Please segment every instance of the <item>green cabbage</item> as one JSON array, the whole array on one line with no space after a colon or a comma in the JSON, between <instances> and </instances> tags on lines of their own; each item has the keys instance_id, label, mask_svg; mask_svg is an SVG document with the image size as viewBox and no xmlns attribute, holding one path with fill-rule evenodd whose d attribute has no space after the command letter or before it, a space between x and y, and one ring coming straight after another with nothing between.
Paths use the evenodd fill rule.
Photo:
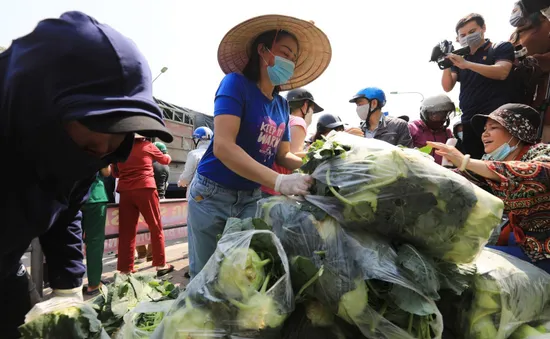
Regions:
<instances>
[{"instance_id":1,"label":"green cabbage","mask_svg":"<svg viewBox=\"0 0 550 339\"><path fill-rule=\"evenodd\" d=\"M279 308L272 296L266 294L267 287L270 279L270 274L268 274L265 280L261 290L244 303L238 301L233 299L229 299L230 302L239 309L237 317L237 324L241 329L250 330L262 330L268 328L276 328L282 325L287 316L280 314Z\"/></svg>"},{"instance_id":2,"label":"green cabbage","mask_svg":"<svg viewBox=\"0 0 550 339\"><path fill-rule=\"evenodd\" d=\"M224 258L220 266L218 276L218 289L229 298L236 299L245 299L260 288L265 278L265 272L264 267L272 261L269 259L262 260L259 256L253 249L237 248L231 252L228 256Z\"/></svg>"},{"instance_id":3,"label":"green cabbage","mask_svg":"<svg viewBox=\"0 0 550 339\"><path fill-rule=\"evenodd\" d=\"M217 338L220 336L216 332L216 328L211 313L208 311L194 307L189 297L185 301L185 307L178 310L172 314L165 317L163 322L164 326L164 338L179 339Z\"/></svg>"}]
</instances>

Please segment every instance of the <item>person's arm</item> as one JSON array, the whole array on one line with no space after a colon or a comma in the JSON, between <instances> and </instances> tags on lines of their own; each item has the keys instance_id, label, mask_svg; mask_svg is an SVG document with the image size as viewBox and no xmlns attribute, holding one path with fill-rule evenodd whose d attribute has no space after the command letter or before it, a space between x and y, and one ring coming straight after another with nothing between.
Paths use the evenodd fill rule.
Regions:
<instances>
[{"instance_id":1,"label":"person's arm","mask_svg":"<svg viewBox=\"0 0 550 339\"><path fill-rule=\"evenodd\" d=\"M487 78L495 80L506 80L513 66L512 62L508 61L498 61L493 65L487 65L469 62L468 61L467 68Z\"/></svg>"},{"instance_id":2,"label":"person's arm","mask_svg":"<svg viewBox=\"0 0 550 339\"><path fill-rule=\"evenodd\" d=\"M494 190L517 190L520 185L525 181L536 182L541 186L550 188L550 163L546 162L550 157L547 155L541 157L544 161L537 161L537 157L532 161L527 162L515 161L488 161L472 159L468 159L459 151L455 147L446 145L441 143L427 142L436 149L436 153L446 158L454 164L458 169L462 169L470 172L487 180L487 184ZM535 181L531 173L539 173ZM550 153L550 149L544 149L543 152ZM523 176L522 173L528 173Z\"/></svg>"},{"instance_id":3,"label":"person's arm","mask_svg":"<svg viewBox=\"0 0 550 339\"><path fill-rule=\"evenodd\" d=\"M192 151L187 155L187 160L185 164L184 170L180 176L178 181L178 185L181 187L189 185L189 184L192 180L198 166L198 161L199 163L200 158L196 156L197 152Z\"/></svg>"},{"instance_id":4,"label":"person's arm","mask_svg":"<svg viewBox=\"0 0 550 339\"><path fill-rule=\"evenodd\" d=\"M149 143L146 148L146 152L150 154L153 159L162 165L166 165L170 164L171 160L171 159L170 155L162 153L153 143Z\"/></svg>"},{"instance_id":5,"label":"person's arm","mask_svg":"<svg viewBox=\"0 0 550 339\"><path fill-rule=\"evenodd\" d=\"M117 163L114 163L110 165L111 173L114 178L120 178L120 175Z\"/></svg>"},{"instance_id":6,"label":"person's arm","mask_svg":"<svg viewBox=\"0 0 550 339\"><path fill-rule=\"evenodd\" d=\"M458 75L457 71L456 71L451 68L448 68L443 71L441 83L442 87L445 92L449 92L453 90L455 86L458 79Z\"/></svg>"},{"instance_id":7,"label":"person's arm","mask_svg":"<svg viewBox=\"0 0 550 339\"><path fill-rule=\"evenodd\" d=\"M290 170L294 170L298 168L302 165L302 159L294 154L290 150L290 142L286 141L281 141L278 147L277 152L276 163Z\"/></svg>"},{"instance_id":8,"label":"person's arm","mask_svg":"<svg viewBox=\"0 0 550 339\"><path fill-rule=\"evenodd\" d=\"M396 144L397 145L401 145L410 148L414 147L413 139L412 139L410 131L407 123L403 121L403 123L399 123L400 127L398 131L398 138Z\"/></svg>"},{"instance_id":9,"label":"person's arm","mask_svg":"<svg viewBox=\"0 0 550 339\"><path fill-rule=\"evenodd\" d=\"M290 147L290 151L294 154L301 152L303 152L304 148L304 141L306 136L306 132L305 123L304 126L298 124L297 125L291 126L290 131L291 136Z\"/></svg>"},{"instance_id":10,"label":"person's arm","mask_svg":"<svg viewBox=\"0 0 550 339\"><path fill-rule=\"evenodd\" d=\"M90 178L79 182L71 194L71 198L68 208L60 213L56 221L48 231L39 237L41 245L48 263L48 274L51 288L55 290L59 289L62 290L72 289L82 285L82 278L86 269L83 263L82 240L82 233L81 224L82 214L80 210L82 206L88 198L88 193L91 185L95 179L95 175Z\"/></svg>"},{"instance_id":11,"label":"person's arm","mask_svg":"<svg viewBox=\"0 0 550 339\"><path fill-rule=\"evenodd\" d=\"M494 49L493 55L495 62L493 65L487 65L471 62L460 56L451 53L448 57L453 63L453 65L461 69L468 69L490 79L497 80L506 80L508 77L513 65L515 59L514 46L509 42L505 42L497 45Z\"/></svg>"},{"instance_id":12,"label":"person's arm","mask_svg":"<svg viewBox=\"0 0 550 339\"><path fill-rule=\"evenodd\" d=\"M106 167L100 170L101 175L105 177L107 177L111 175L111 167L109 166Z\"/></svg>"}]
</instances>

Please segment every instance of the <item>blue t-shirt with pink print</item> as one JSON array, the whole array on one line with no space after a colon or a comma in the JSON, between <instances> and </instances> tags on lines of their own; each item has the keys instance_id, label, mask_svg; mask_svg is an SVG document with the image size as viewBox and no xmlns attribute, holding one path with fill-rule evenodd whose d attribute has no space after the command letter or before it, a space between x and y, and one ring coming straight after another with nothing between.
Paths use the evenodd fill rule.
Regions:
<instances>
[{"instance_id":1,"label":"blue t-shirt with pink print","mask_svg":"<svg viewBox=\"0 0 550 339\"><path fill-rule=\"evenodd\" d=\"M226 114L237 116L241 118L240 128L235 142L249 155L259 163L271 168L275 159L280 141L290 141L290 134L288 126L290 111L287 101L281 95L275 95L273 100L268 99L260 90L255 83L240 74L232 73L224 77L216 93L215 102L214 116ZM227 188L237 190L253 190L259 188L260 184L253 182L238 175L230 170L213 154L213 142L211 142L198 167L199 174Z\"/></svg>"}]
</instances>

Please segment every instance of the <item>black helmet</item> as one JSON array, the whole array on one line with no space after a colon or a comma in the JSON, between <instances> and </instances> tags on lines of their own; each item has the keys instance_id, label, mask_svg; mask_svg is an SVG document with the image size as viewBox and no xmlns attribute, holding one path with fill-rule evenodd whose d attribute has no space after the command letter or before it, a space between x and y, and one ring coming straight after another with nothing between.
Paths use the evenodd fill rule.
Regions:
<instances>
[{"instance_id":1,"label":"black helmet","mask_svg":"<svg viewBox=\"0 0 550 339\"><path fill-rule=\"evenodd\" d=\"M449 127L450 121L450 116L454 113L456 108L454 103L448 96L444 94L433 96L424 99L421 105L420 112L420 116L422 120L426 123L430 121L429 117L430 113L439 113L446 114L445 128Z\"/></svg>"},{"instance_id":2,"label":"black helmet","mask_svg":"<svg viewBox=\"0 0 550 339\"><path fill-rule=\"evenodd\" d=\"M313 104L314 113L318 113L323 111L324 109L315 102L313 96L310 92L303 88L298 88L296 89L290 90L287 94L286 98L289 103L298 101L307 100L311 101Z\"/></svg>"},{"instance_id":3,"label":"black helmet","mask_svg":"<svg viewBox=\"0 0 550 339\"><path fill-rule=\"evenodd\" d=\"M398 118L404 120L404 121L409 122L410 120L409 116L405 115L401 115L403 116L399 116Z\"/></svg>"},{"instance_id":4,"label":"black helmet","mask_svg":"<svg viewBox=\"0 0 550 339\"><path fill-rule=\"evenodd\" d=\"M333 129L344 126L344 124L338 116L333 114L327 113L320 116L317 125L317 130L324 129Z\"/></svg>"}]
</instances>

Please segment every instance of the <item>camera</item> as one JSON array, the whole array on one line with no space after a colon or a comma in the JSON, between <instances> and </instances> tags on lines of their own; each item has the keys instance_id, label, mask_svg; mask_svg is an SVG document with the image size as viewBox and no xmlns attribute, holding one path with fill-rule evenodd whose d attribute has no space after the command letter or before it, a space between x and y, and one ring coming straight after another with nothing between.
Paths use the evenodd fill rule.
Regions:
<instances>
[{"instance_id":1,"label":"camera","mask_svg":"<svg viewBox=\"0 0 550 339\"><path fill-rule=\"evenodd\" d=\"M432 49L432 53L431 57L430 62L436 62L441 70L447 69L453 65L451 61L446 58L448 54L452 53L461 56L467 56L470 52L470 47L466 47L456 50L455 51L452 41L444 40L438 44Z\"/></svg>"}]
</instances>

